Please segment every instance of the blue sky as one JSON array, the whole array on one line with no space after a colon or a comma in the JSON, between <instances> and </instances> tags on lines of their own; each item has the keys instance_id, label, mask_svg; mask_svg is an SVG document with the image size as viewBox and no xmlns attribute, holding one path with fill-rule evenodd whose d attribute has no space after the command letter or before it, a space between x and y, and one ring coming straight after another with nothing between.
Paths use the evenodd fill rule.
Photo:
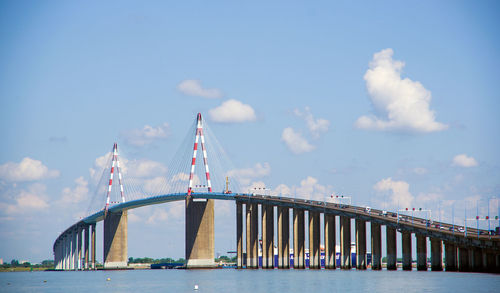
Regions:
<instances>
[{"instance_id":1,"label":"blue sky","mask_svg":"<svg viewBox=\"0 0 500 293\"><path fill-rule=\"evenodd\" d=\"M0 258L10 261L13 257L35 261L51 258L52 242L58 234L86 212L95 191L94 171L101 167L98 159L108 153L116 140L131 170L140 165L143 181L166 175L174 152L179 148L197 112L201 112L223 146L246 186L258 186L303 197L323 199L331 194L349 195L356 204L393 209L407 205L432 209L434 218L451 219L452 206L455 210L455 221L463 223L465 205L471 218L478 202L481 215L486 215L489 201L491 215L496 215L500 188L500 128L498 87L500 72L499 4L495 1L423 1L407 3L395 1L253 1L241 4L230 1L149 1L145 3L133 1L43 1L1 1L0 8L0 133ZM183 241L183 205L172 204L132 211L130 218L129 256L183 256L183 242L165 235L176 235ZM234 249L234 206L228 203L217 203L216 251L223 252ZM162 245L140 245L143 238Z\"/></svg>"}]
</instances>

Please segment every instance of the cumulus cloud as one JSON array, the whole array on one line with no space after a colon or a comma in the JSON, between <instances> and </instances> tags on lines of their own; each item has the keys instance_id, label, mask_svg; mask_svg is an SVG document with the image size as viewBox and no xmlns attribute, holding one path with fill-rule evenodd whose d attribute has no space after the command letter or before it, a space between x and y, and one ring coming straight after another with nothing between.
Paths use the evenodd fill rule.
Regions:
<instances>
[{"instance_id":1,"label":"cumulus cloud","mask_svg":"<svg viewBox=\"0 0 500 293\"><path fill-rule=\"evenodd\" d=\"M207 98L221 98L222 96L222 92L218 89L214 88L208 89L207 88L203 88L199 80L185 80L178 84L177 89L181 92L186 95L193 96L197 96Z\"/></svg>"},{"instance_id":2,"label":"cumulus cloud","mask_svg":"<svg viewBox=\"0 0 500 293\"><path fill-rule=\"evenodd\" d=\"M120 136L124 141L126 143L135 146L143 146L151 143L157 140L166 139L169 135L169 123L163 123L163 124L156 126L145 125L142 129L134 129L122 132Z\"/></svg>"},{"instance_id":3,"label":"cumulus cloud","mask_svg":"<svg viewBox=\"0 0 500 293\"><path fill-rule=\"evenodd\" d=\"M387 131L395 131L418 132L425 133L446 130L448 126L435 120L435 115L434 111L430 110L431 92L425 88L420 82L401 77L402 71L405 65L403 61L393 60L393 50L389 48L375 53L367 71L364 77L369 95L375 111L377 115L363 116L359 117L355 123L355 126L361 129Z\"/></svg>"},{"instance_id":4,"label":"cumulus cloud","mask_svg":"<svg viewBox=\"0 0 500 293\"><path fill-rule=\"evenodd\" d=\"M248 168L230 170L226 175L230 177L234 177L238 178L239 182L244 185L246 185L250 184L251 180L258 178L264 177L269 175L271 171L271 167L270 166L267 162L262 164L260 163L256 163L254 167Z\"/></svg>"},{"instance_id":5,"label":"cumulus cloud","mask_svg":"<svg viewBox=\"0 0 500 293\"><path fill-rule=\"evenodd\" d=\"M17 182L28 181L32 181L50 178L54 178L59 176L60 172L56 170L51 170L40 161L25 156L20 163L8 162L0 166L0 178L9 181Z\"/></svg>"},{"instance_id":6,"label":"cumulus cloud","mask_svg":"<svg viewBox=\"0 0 500 293\"><path fill-rule=\"evenodd\" d=\"M284 184L280 184L273 190L272 194L279 194L291 196L296 196L300 198L319 200L321 201L329 198L330 195L334 193L332 186L326 186L319 183L318 179L311 176L309 176L300 181L300 186L292 186L290 187Z\"/></svg>"},{"instance_id":7,"label":"cumulus cloud","mask_svg":"<svg viewBox=\"0 0 500 293\"><path fill-rule=\"evenodd\" d=\"M61 198L62 203L71 203L75 204L84 201L88 199L88 194L89 190L88 185L88 181L86 180L81 176L75 180L75 186L76 187L72 188L67 187L63 189L62 194L62 200Z\"/></svg>"},{"instance_id":8,"label":"cumulus cloud","mask_svg":"<svg viewBox=\"0 0 500 293\"><path fill-rule=\"evenodd\" d=\"M411 207L414 199L413 195L409 192L409 184L404 181L395 181L390 177L378 182L373 186L374 190L381 192L386 191L390 191L391 202L393 206L407 207Z\"/></svg>"},{"instance_id":9,"label":"cumulus cloud","mask_svg":"<svg viewBox=\"0 0 500 293\"><path fill-rule=\"evenodd\" d=\"M46 191L46 186L40 183L36 183L31 185L25 190L17 190L13 192L11 196L9 196L9 202L0 202L0 211L7 214L13 215L21 213L25 213L35 211L43 210L49 207L47 200Z\"/></svg>"},{"instance_id":10,"label":"cumulus cloud","mask_svg":"<svg viewBox=\"0 0 500 293\"><path fill-rule=\"evenodd\" d=\"M475 158L467 156L466 154L461 154L457 155L453 158L452 163L453 166L464 167L473 167L478 166L478 163Z\"/></svg>"},{"instance_id":11,"label":"cumulus cloud","mask_svg":"<svg viewBox=\"0 0 500 293\"><path fill-rule=\"evenodd\" d=\"M255 121L256 119L255 111L251 106L234 99L231 99L224 102L218 107L209 110L209 114L212 121L223 123L240 123L250 121Z\"/></svg>"},{"instance_id":12,"label":"cumulus cloud","mask_svg":"<svg viewBox=\"0 0 500 293\"><path fill-rule=\"evenodd\" d=\"M315 149L315 147L308 142L300 133L294 131L294 129L290 127L288 127L283 130L281 139L284 141L289 150L293 152L295 154L299 154L307 152L309 152Z\"/></svg>"},{"instance_id":13,"label":"cumulus cloud","mask_svg":"<svg viewBox=\"0 0 500 293\"><path fill-rule=\"evenodd\" d=\"M156 161L145 159L128 161L125 161L123 165L124 167L124 173L131 177L151 177L160 175L164 175L167 171L167 167L161 163Z\"/></svg>"},{"instance_id":14,"label":"cumulus cloud","mask_svg":"<svg viewBox=\"0 0 500 293\"><path fill-rule=\"evenodd\" d=\"M314 138L319 138L320 134L324 133L324 132L328 131L330 124L331 123L327 120L322 118L319 118L315 119L311 112L309 107L305 107L304 113L298 109L294 109L294 114L298 117L303 118L307 124L309 130L311 134Z\"/></svg>"}]
</instances>

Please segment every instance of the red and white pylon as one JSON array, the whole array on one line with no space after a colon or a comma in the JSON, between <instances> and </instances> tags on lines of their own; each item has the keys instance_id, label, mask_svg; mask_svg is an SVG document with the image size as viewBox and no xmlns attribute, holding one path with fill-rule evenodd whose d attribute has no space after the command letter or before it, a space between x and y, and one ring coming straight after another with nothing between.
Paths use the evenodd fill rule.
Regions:
<instances>
[{"instance_id":1,"label":"red and white pylon","mask_svg":"<svg viewBox=\"0 0 500 293\"><path fill-rule=\"evenodd\" d=\"M121 202L123 203L125 202L124 193L122 182L122 177L120 169L120 164L119 160L118 155L117 143L114 143L113 149L112 166L111 164L110 176L107 194L106 204L105 211L107 211L109 207L110 203L110 193L112 189L112 187L114 175L115 163L118 175L118 179L120 188L121 198Z\"/></svg>"},{"instance_id":2,"label":"red and white pylon","mask_svg":"<svg viewBox=\"0 0 500 293\"><path fill-rule=\"evenodd\" d=\"M205 146L205 142L203 130L203 120L201 114L202 113L198 113L197 118L197 124L195 137L195 141L193 149L192 163L191 168L189 180L188 195L191 195L192 191L193 183L194 173L196 162L197 152L198 146L198 142L201 136L201 146L203 154L203 160L205 168L206 180L207 182L208 192L212 192L212 190L209 169L207 159L207 154Z\"/></svg>"}]
</instances>

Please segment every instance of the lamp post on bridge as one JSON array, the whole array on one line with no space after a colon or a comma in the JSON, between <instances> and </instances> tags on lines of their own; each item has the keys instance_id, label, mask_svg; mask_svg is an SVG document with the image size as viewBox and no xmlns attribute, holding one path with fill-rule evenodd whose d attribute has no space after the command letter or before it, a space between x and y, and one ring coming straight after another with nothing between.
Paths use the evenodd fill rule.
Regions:
<instances>
[{"instance_id":1,"label":"lamp post on bridge","mask_svg":"<svg viewBox=\"0 0 500 293\"><path fill-rule=\"evenodd\" d=\"M335 203L336 200L342 206L344 203L344 198L348 203L346 204L351 205L351 200L353 199L349 196L340 195L335 195L335 197L332 193L331 197Z\"/></svg>"}]
</instances>

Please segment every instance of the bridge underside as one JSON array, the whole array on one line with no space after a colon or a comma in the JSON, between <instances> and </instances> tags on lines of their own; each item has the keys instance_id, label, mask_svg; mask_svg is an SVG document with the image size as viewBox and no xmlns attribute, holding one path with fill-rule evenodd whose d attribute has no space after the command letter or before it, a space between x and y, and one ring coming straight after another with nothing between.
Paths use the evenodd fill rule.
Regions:
<instances>
[{"instance_id":1,"label":"bridge underside","mask_svg":"<svg viewBox=\"0 0 500 293\"><path fill-rule=\"evenodd\" d=\"M187 196L185 203L185 226L186 240L185 242L186 268L212 268L216 266L214 259L214 199L194 199L190 196Z\"/></svg>"}]
</instances>

